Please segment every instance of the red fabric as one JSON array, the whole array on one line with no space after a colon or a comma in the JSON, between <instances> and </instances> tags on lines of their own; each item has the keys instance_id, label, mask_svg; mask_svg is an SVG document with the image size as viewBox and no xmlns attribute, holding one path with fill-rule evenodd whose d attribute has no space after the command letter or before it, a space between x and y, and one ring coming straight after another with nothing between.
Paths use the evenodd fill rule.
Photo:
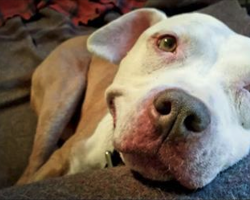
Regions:
<instances>
[{"instance_id":1,"label":"red fabric","mask_svg":"<svg viewBox=\"0 0 250 200\"><path fill-rule=\"evenodd\" d=\"M113 9L115 6L111 0L101 0L97 3L98 2L91 2L84 0L77 0L79 1L73 0L53 0L53 3L50 4L49 7L68 16L70 16L75 24L79 24L79 22L81 22L85 24L87 24L89 20L92 20L96 18L106 11L109 10ZM39 7L44 7L43 2L39 3Z\"/></svg>"},{"instance_id":2,"label":"red fabric","mask_svg":"<svg viewBox=\"0 0 250 200\"><path fill-rule=\"evenodd\" d=\"M27 20L31 18L38 10L45 7L49 7L55 10L68 16L72 19L73 23L77 25L80 23L87 24L89 20L92 20L97 18L102 14L107 11L116 8L120 9L121 13L126 13L136 8L143 7L147 0L87 0L39 0L41 1L35 0L0 0L0 26L9 18L13 17L18 15Z\"/></svg>"},{"instance_id":3,"label":"red fabric","mask_svg":"<svg viewBox=\"0 0 250 200\"><path fill-rule=\"evenodd\" d=\"M34 0L0 0L0 12L1 20L7 19L14 16L19 15L23 17L24 19L28 19L33 15L35 14L33 8L32 9L33 1Z\"/></svg>"}]
</instances>

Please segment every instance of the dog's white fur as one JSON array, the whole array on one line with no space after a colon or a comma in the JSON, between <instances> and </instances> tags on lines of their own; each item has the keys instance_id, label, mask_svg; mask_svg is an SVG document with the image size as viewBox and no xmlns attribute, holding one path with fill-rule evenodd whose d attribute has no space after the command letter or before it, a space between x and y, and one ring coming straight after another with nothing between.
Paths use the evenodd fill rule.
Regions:
<instances>
[{"instance_id":1,"label":"dog's white fur","mask_svg":"<svg viewBox=\"0 0 250 200\"><path fill-rule=\"evenodd\" d=\"M180 88L204 102L211 112L212 118L212 127L208 135L201 136L199 140L190 138L182 149L189 151L190 155L185 152L186 158L177 158L172 159L166 158L161 158L166 166L174 169L165 174L149 171L150 167L139 165L130 164L130 160L133 155L124 155L124 160L131 168L142 173L146 177L162 181L172 175L188 188L197 188L206 185L220 172L238 161L249 152L250 142L250 105L250 93L244 87L250 85L250 58L248 54L250 50L250 40L232 31L225 25L213 17L202 14L185 14L166 19L159 13L154 14L163 19L146 29L139 37L135 44L122 61L118 72L113 83L107 91L107 96L111 93L116 97L117 123L114 132L114 141L121 144L125 135L133 132L125 132L136 127L130 127L133 119L139 117L140 110L144 105L140 106L150 96L150 92L154 90L159 91L170 88ZM119 37L126 42L129 33L133 36L133 32L121 34L122 27L126 22L126 16L94 33L89 40L89 48L92 52L112 61L119 59L120 54L124 55L121 43L118 47L109 40L105 42L100 40L106 38L108 34L114 37ZM156 52L154 47L155 43L150 40L155 34L162 35L168 34L176 36L179 40L179 46L177 50L177 55L173 62L168 63L172 53ZM164 156L174 156L165 151ZM106 52L115 52L119 55L112 54L106 54ZM198 146L194 143L202 143ZM141 12L137 11L133 14Z\"/></svg>"},{"instance_id":2,"label":"dog's white fur","mask_svg":"<svg viewBox=\"0 0 250 200\"><path fill-rule=\"evenodd\" d=\"M115 128L113 128L113 120L111 114L107 114L100 123L93 135L87 139L78 141L72 149L69 158L69 169L67 174L72 174L82 171L95 168L102 168L107 164L104 155L106 150L111 150L115 148L120 152L125 163L127 165L147 178L155 180L167 180L174 177L183 185L189 188L200 188L211 182L219 172L234 164L248 154L250 146L250 94L246 87L250 85L250 39L234 32L221 22L211 16L196 13L180 15L168 18L162 13L154 9L139 9L123 16L93 33L88 40L88 50L114 63L120 63L119 69L113 82L106 91L107 102L114 98L116 110ZM185 141L173 143L163 142L157 154L151 153L150 149L158 146L152 144L150 139L146 142L137 134L144 134L150 138L153 135L146 130L151 126L145 117L143 127L135 127L143 117L145 109L149 109L146 104L160 92L172 88L179 88L203 102L208 108L211 114L211 125L205 133L188 136ZM157 49L156 40L163 35L174 35L178 40L178 46L175 53L165 52Z\"/></svg>"}]
</instances>

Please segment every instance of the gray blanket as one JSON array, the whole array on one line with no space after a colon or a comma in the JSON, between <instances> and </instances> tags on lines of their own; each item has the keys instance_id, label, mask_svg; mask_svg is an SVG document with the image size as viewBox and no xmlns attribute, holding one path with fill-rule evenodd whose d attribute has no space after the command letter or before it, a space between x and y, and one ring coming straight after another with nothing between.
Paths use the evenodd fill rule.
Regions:
<instances>
[{"instance_id":1,"label":"gray blanket","mask_svg":"<svg viewBox=\"0 0 250 200\"><path fill-rule=\"evenodd\" d=\"M11 90L7 90L8 86L12 84L14 79L29 73L44 59L53 48L63 41L76 35L87 34L93 30L85 27L74 27L67 18L49 9L45 9L40 12L42 17L34 22L25 23L18 17L9 20L5 26L0 29L0 138L0 187L4 187L9 186L15 182L21 173L27 163L28 156L30 152L36 124L36 117L29 107L28 101L29 97L29 88L23 83ZM152 199L235 199L250 199L250 155L237 164L219 175L213 182L201 190L193 191L188 191L174 181L162 183L149 182L133 174L125 166L114 168L94 171L90 173L79 174L72 176L53 179L29 185L16 187L11 187L0 191L0 199L97 199L101 198L108 199L139 199L143 198ZM199 11L213 15L223 21L234 30L239 33L250 36L250 19L245 10L240 7L236 0L225 0Z\"/></svg>"}]
</instances>

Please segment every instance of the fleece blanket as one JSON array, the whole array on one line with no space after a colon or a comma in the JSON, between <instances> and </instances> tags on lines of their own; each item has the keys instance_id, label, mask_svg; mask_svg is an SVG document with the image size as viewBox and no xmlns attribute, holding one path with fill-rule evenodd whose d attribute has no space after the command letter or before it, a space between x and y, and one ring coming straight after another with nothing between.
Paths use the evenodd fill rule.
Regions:
<instances>
[{"instance_id":1,"label":"fleece blanket","mask_svg":"<svg viewBox=\"0 0 250 200\"><path fill-rule=\"evenodd\" d=\"M6 20L14 16L19 16L24 19L28 20L33 17L37 17L39 14L39 10L43 8L48 7L53 9L69 17L75 25L82 23L84 24L88 24L88 22L94 20L99 17L106 14L106 13L111 11L115 11L121 14L126 13L134 9L144 6L147 0L128 0L130 1L122 0L97 0L93 1L89 0L32 0L10 0L6 1L4 0L0 0L0 26L3 25Z\"/></svg>"},{"instance_id":2,"label":"fleece blanket","mask_svg":"<svg viewBox=\"0 0 250 200\"><path fill-rule=\"evenodd\" d=\"M77 35L82 35L91 33L94 29L81 26L76 26L65 16L49 8L46 8L39 11L42 17L38 19L32 20L25 22L19 17L11 18L0 30L0 140L0 187L6 187L12 185L19 177L27 163L28 156L30 152L35 131L36 122L36 118L29 106L29 84L26 84L29 80L21 82L15 87L11 87L14 82L19 77L31 73L36 66L59 44L65 40ZM250 198L250 160L249 156L236 165L222 173L209 185L203 189L195 191L188 191L175 182L157 183L153 183L142 179L136 175L131 173L125 166L114 168L94 171L89 173L79 174L72 176L53 179L29 185L16 187L11 187L0 191L0 199L90 199L103 198L108 199L112 198L117 199L132 198L136 199L140 198L157 199L161 198L170 199L210 199L214 198L221 199L227 199ZM223 21L234 30L239 33L250 36L250 19L245 9L241 8L236 0L225 0L199 11L213 15Z\"/></svg>"}]
</instances>

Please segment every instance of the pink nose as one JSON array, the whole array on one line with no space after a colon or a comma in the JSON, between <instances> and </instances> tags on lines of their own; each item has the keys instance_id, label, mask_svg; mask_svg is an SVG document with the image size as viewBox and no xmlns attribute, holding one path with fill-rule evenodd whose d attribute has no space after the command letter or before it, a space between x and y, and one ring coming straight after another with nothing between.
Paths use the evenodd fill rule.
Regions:
<instances>
[{"instance_id":1,"label":"pink nose","mask_svg":"<svg viewBox=\"0 0 250 200\"><path fill-rule=\"evenodd\" d=\"M200 100L188 94L182 90L178 89L169 89L160 93L155 99L153 104L158 116L157 122L162 132L166 138L171 139L182 138L192 133L201 133L209 127L211 120L210 112L204 103Z\"/></svg>"}]
</instances>

